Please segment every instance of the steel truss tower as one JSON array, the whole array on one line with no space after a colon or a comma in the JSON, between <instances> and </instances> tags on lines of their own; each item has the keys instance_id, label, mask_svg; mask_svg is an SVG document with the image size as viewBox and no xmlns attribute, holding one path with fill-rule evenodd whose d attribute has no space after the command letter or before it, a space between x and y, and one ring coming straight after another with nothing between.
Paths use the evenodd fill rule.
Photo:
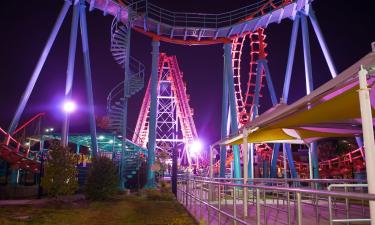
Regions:
<instances>
[{"instance_id":1,"label":"steel truss tower","mask_svg":"<svg viewBox=\"0 0 375 225\"><path fill-rule=\"evenodd\" d=\"M156 152L164 151L171 155L173 148L177 147L181 143L185 145L179 156L179 162L186 162L190 165L197 164L200 157L199 155L194 155L189 151L189 147L198 137L193 118L193 111L189 105L189 97L186 93L186 86L182 79L183 75L179 68L177 60L175 56L170 56L163 53L159 54L158 71L157 92L156 135ZM138 119L133 139L133 141L141 146L146 147L149 133L150 101L150 82L149 82Z\"/></svg>"}]
</instances>

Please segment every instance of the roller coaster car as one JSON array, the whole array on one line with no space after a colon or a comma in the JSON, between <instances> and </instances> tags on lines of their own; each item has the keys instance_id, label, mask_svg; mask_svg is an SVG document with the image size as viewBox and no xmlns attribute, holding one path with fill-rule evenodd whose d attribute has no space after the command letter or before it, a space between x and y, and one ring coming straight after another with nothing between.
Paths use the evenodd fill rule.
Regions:
<instances>
[{"instance_id":1,"label":"roller coaster car","mask_svg":"<svg viewBox=\"0 0 375 225\"><path fill-rule=\"evenodd\" d=\"M0 147L0 157L9 163L13 169L22 169L30 171L35 173L39 173L39 166L40 168L39 162L35 160L29 159L16 152L13 148L1 142Z\"/></svg>"}]
</instances>

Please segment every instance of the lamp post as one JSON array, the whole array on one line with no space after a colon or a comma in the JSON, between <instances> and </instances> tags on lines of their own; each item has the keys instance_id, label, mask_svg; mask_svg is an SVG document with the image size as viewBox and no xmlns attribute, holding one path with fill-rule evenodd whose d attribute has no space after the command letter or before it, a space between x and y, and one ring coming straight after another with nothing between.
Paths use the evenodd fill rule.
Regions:
<instances>
[{"instance_id":1,"label":"lamp post","mask_svg":"<svg viewBox=\"0 0 375 225\"><path fill-rule=\"evenodd\" d=\"M182 142L182 143L177 144L172 150L172 175L171 179L172 185L172 192L177 198L177 169L178 153L178 149L181 145L186 144Z\"/></svg>"},{"instance_id":2,"label":"lamp post","mask_svg":"<svg viewBox=\"0 0 375 225\"><path fill-rule=\"evenodd\" d=\"M68 144L68 140L69 126L69 115L75 111L76 109L76 105L74 101L68 100L70 101L65 101L63 104L63 110L65 114L65 118L63 126L62 136L61 141L62 139L62 144L65 148Z\"/></svg>"},{"instance_id":3,"label":"lamp post","mask_svg":"<svg viewBox=\"0 0 375 225\"><path fill-rule=\"evenodd\" d=\"M191 156L195 156L196 168L200 167L199 166L199 162L198 158L201 152L202 148L202 144L199 140L195 140L191 145L190 147L190 151L189 152L193 155Z\"/></svg>"}]
</instances>

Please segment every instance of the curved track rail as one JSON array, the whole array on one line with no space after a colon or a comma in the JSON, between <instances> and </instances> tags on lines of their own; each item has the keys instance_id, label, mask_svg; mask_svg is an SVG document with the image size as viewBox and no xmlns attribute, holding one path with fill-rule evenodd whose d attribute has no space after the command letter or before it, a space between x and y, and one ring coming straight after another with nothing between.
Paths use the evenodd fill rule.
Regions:
<instances>
[{"instance_id":1,"label":"curved track rail","mask_svg":"<svg viewBox=\"0 0 375 225\"><path fill-rule=\"evenodd\" d=\"M308 4L313 0L263 0L245 7L223 13L216 14L175 12L168 10L162 8L145 0L135 1L131 3L123 1L109 0L87 0L90 6L89 10L97 9L102 10L104 15L110 14L118 18L127 25L129 10L136 12L132 25L133 29L159 40L172 43L188 45L201 44L213 44L226 42L230 42L230 38L241 36L246 33L255 31L261 28L266 28L269 24L276 23L280 23L283 19L294 18L297 12L304 10L306 4Z\"/></svg>"}]
</instances>

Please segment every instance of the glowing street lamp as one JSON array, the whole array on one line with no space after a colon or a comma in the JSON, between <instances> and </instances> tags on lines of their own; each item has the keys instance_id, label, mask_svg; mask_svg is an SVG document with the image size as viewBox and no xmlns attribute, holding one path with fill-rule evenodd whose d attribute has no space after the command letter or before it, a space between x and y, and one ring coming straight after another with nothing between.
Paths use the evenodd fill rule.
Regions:
<instances>
[{"instance_id":1,"label":"glowing street lamp","mask_svg":"<svg viewBox=\"0 0 375 225\"><path fill-rule=\"evenodd\" d=\"M193 156L195 156L196 164L197 170L199 166L198 161L198 156L200 155L202 148L202 143L198 140L196 140L191 144L190 149L190 154Z\"/></svg>"},{"instance_id":2,"label":"glowing street lamp","mask_svg":"<svg viewBox=\"0 0 375 225\"><path fill-rule=\"evenodd\" d=\"M190 147L190 153L195 156L199 155L202 149L202 145L200 141L198 140L197 140L193 142Z\"/></svg>"},{"instance_id":3,"label":"glowing street lamp","mask_svg":"<svg viewBox=\"0 0 375 225\"><path fill-rule=\"evenodd\" d=\"M62 108L65 113L65 117L63 125L62 136L62 142L63 146L67 146L68 142L69 124L69 115L75 111L77 107L75 102L70 100L66 100L63 104L63 106Z\"/></svg>"},{"instance_id":4,"label":"glowing street lamp","mask_svg":"<svg viewBox=\"0 0 375 225\"><path fill-rule=\"evenodd\" d=\"M64 101L63 108L64 112L69 113L71 113L75 111L76 110L76 106L75 102L71 101L66 101L65 103Z\"/></svg>"}]
</instances>

